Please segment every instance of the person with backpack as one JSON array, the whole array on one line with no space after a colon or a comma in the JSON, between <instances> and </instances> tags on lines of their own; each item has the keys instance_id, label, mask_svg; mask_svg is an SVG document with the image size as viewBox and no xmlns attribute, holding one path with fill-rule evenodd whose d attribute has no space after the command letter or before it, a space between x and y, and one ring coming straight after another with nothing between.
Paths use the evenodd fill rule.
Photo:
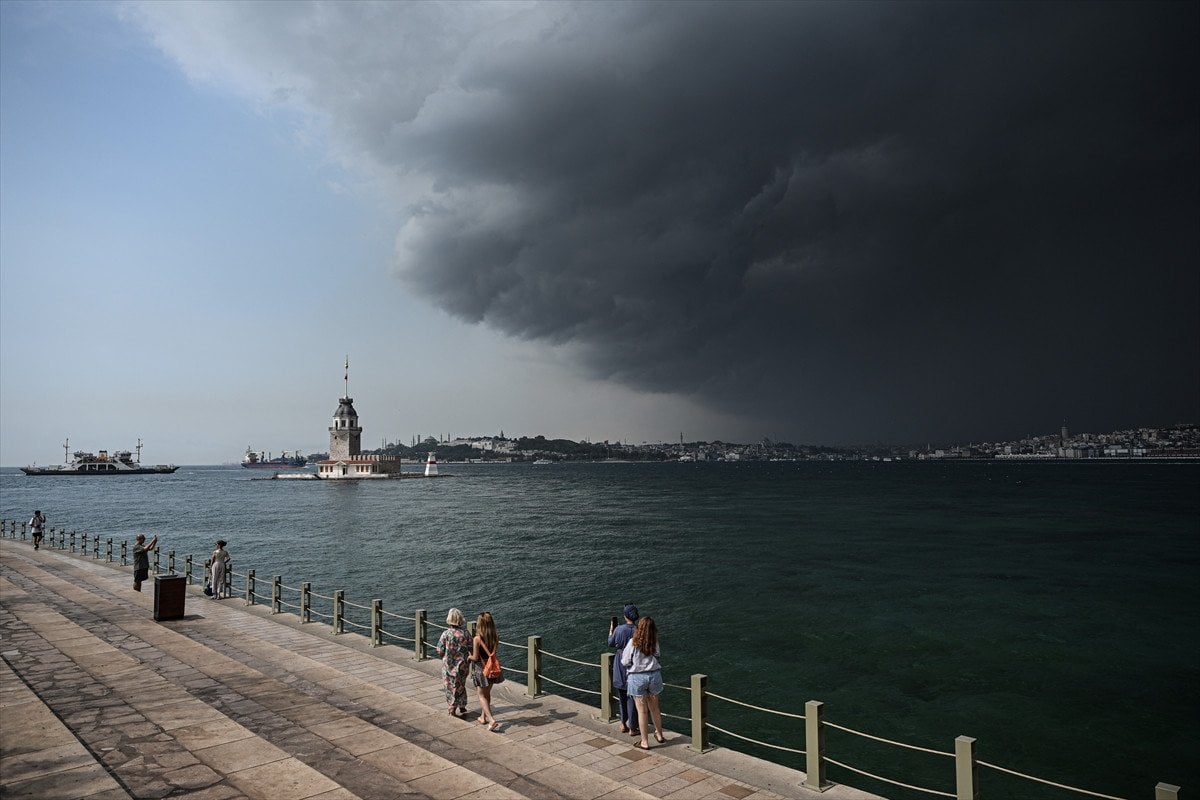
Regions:
<instances>
[{"instance_id":1,"label":"person with backpack","mask_svg":"<svg viewBox=\"0 0 1200 800\"><path fill-rule=\"evenodd\" d=\"M43 538L46 519L40 510L36 510L30 522L30 527L35 551L40 549L40 544Z\"/></svg>"},{"instance_id":2,"label":"person with backpack","mask_svg":"<svg viewBox=\"0 0 1200 800\"><path fill-rule=\"evenodd\" d=\"M486 611L479 614L476 623L476 634L472 643L472 652L470 656L472 680L476 687L481 711L478 723L482 725L486 724L489 731L497 732L500 724L495 720L491 707L491 686L503 680L503 676L496 653L499 643L498 633L492 615Z\"/></svg>"}]
</instances>

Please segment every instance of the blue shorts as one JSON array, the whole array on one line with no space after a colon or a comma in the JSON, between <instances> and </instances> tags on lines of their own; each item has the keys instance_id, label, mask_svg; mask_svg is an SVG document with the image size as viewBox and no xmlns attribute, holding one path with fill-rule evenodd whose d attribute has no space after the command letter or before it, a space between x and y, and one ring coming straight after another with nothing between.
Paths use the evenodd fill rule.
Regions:
<instances>
[{"instance_id":1,"label":"blue shorts","mask_svg":"<svg viewBox=\"0 0 1200 800\"><path fill-rule=\"evenodd\" d=\"M642 697L648 694L655 695L661 694L663 690L663 683L660 669L652 672L636 673L629 673L627 683L627 693L633 697Z\"/></svg>"}]
</instances>

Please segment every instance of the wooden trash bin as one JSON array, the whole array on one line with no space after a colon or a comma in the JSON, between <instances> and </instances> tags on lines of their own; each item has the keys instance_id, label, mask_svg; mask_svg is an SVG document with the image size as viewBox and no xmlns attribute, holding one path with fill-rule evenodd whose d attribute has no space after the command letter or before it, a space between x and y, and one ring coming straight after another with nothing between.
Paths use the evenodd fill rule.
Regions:
<instances>
[{"instance_id":1,"label":"wooden trash bin","mask_svg":"<svg viewBox=\"0 0 1200 800\"><path fill-rule=\"evenodd\" d=\"M178 619L183 618L185 614L186 578L179 575L155 576L153 615L155 621Z\"/></svg>"}]
</instances>

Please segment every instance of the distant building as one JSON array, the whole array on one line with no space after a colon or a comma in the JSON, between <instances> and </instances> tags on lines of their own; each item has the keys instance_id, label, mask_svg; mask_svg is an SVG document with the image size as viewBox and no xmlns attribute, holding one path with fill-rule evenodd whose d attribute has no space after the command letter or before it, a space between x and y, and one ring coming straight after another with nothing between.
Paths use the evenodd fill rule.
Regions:
<instances>
[{"instance_id":1,"label":"distant building","mask_svg":"<svg viewBox=\"0 0 1200 800\"><path fill-rule=\"evenodd\" d=\"M361 453L361 442L362 430L357 413L353 406L353 398L347 394L339 399L339 404L333 415L333 423L329 428L329 458L318 462L318 476L327 479L348 479L383 478L400 471L400 460L394 456ZM348 387L348 360L346 379Z\"/></svg>"}]
</instances>

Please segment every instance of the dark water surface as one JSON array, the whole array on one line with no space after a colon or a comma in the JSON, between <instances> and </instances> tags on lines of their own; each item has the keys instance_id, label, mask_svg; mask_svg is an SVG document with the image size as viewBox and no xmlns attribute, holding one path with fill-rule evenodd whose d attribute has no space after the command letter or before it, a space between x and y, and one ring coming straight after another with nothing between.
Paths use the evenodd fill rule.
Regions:
<instances>
[{"instance_id":1,"label":"dark water surface","mask_svg":"<svg viewBox=\"0 0 1200 800\"><path fill-rule=\"evenodd\" d=\"M277 573L289 587L309 580L320 595L340 588L356 604L380 597L387 611L408 615L422 607L439 623L449 605L494 612L505 642L540 633L546 650L594 663L603 650L608 618L630 599L660 624L666 681L683 686L694 671L708 674L710 691L753 704L799 713L810 699L823 700L827 722L948 753L959 734L976 737L981 760L1104 794L1149 799L1158 780L1200 789L1200 464L1116 463L872 463L733 464L441 465L449 479L346 483L264 481L238 467L182 467L176 475L112 478L26 477L14 470L0 470L0 517L25 520L40 507L52 526L127 539L139 531L160 534L160 548L205 558L216 538L227 538L237 573L253 567L262 581ZM829 731L829 757L866 771L952 793L953 761ZM709 710L713 724L748 737L802 750L804 724L713 700ZM988 797L1079 797L983 769L980 776ZM929 796L902 790L830 766L831 779L900 798ZM546 660L548 676L594 689L595 672ZM802 767L802 759L713 734L713 742ZM669 687L663 704L672 714L687 715L687 693Z\"/></svg>"}]
</instances>

